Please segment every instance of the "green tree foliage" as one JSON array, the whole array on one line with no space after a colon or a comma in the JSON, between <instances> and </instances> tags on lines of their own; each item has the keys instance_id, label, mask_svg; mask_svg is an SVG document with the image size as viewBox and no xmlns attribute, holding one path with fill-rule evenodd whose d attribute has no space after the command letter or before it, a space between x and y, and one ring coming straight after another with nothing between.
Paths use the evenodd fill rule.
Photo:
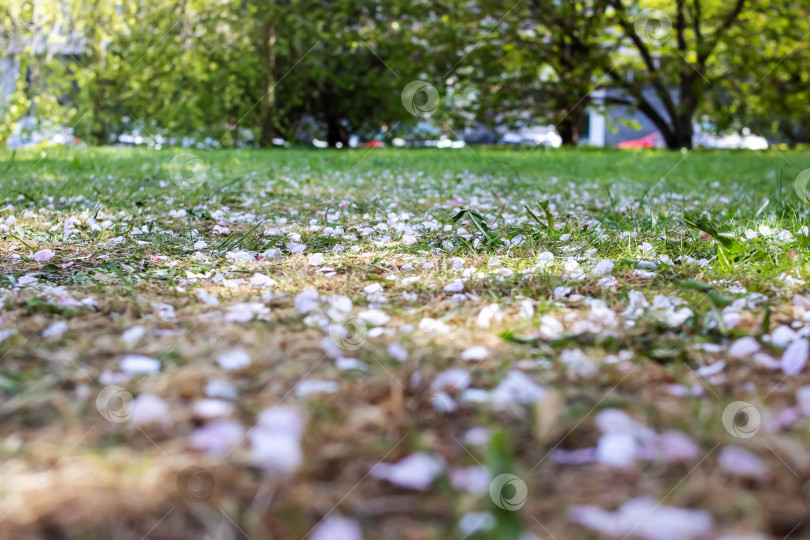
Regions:
<instances>
[{"instance_id":1,"label":"green tree foliage","mask_svg":"<svg viewBox=\"0 0 810 540\"><path fill-rule=\"evenodd\" d=\"M556 125L565 144L577 144L586 109L591 102L591 92L599 86L598 78L618 44L608 33L607 0L582 0L563 2L535 0L512 4L488 0L481 0L478 11L485 16L477 16L472 26L477 42L471 46L466 65L459 70L479 89L477 117L485 121L505 118L515 123L533 123L539 121Z\"/></svg>"},{"instance_id":2,"label":"green tree foliage","mask_svg":"<svg viewBox=\"0 0 810 540\"><path fill-rule=\"evenodd\" d=\"M13 126L26 116L73 127L78 136L93 144L113 144L120 133L135 130L147 135L210 137L224 145L251 144L270 145L276 136L294 140L308 121L329 145L345 145L352 134L368 137L422 120L401 105L401 92L410 81L421 79L433 84L441 95L441 105L431 120L448 131L480 123L488 126L545 123L556 125L566 143L576 144L595 89L612 89L603 106L621 103L642 112L658 127L670 148L691 147L695 119L708 112L719 127L747 125L792 142L808 141L808 53L809 9L803 0L531 0L511 4L490 0L375 0L367 3L348 0L0 0L0 60L5 76L0 106L0 143L7 139Z\"/></svg>"},{"instance_id":3,"label":"green tree foliage","mask_svg":"<svg viewBox=\"0 0 810 540\"><path fill-rule=\"evenodd\" d=\"M708 112L720 128L750 127L766 136L780 139L792 144L810 141L810 4L801 0L757 0L741 16L744 22L740 29L731 35L724 60L725 73L717 81L712 93Z\"/></svg>"}]
</instances>

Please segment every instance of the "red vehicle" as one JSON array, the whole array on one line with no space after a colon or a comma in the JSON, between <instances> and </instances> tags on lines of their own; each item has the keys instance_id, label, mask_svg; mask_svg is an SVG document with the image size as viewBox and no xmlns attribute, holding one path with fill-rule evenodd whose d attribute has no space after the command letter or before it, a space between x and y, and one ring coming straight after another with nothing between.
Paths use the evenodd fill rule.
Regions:
<instances>
[{"instance_id":1,"label":"red vehicle","mask_svg":"<svg viewBox=\"0 0 810 540\"><path fill-rule=\"evenodd\" d=\"M633 140L624 141L617 144L617 148L625 149L642 148L652 148L656 146L656 142L658 138L658 132L653 132L641 138Z\"/></svg>"}]
</instances>

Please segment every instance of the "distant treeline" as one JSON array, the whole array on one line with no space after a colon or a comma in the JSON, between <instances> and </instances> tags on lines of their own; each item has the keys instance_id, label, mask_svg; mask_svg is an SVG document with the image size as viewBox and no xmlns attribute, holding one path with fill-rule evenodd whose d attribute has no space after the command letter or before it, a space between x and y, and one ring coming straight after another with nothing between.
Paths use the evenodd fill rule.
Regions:
<instances>
[{"instance_id":1,"label":"distant treeline","mask_svg":"<svg viewBox=\"0 0 810 540\"><path fill-rule=\"evenodd\" d=\"M5 15L0 23L0 71L3 77L0 101L0 143L7 138L16 123L28 116L74 128L76 135L93 144L114 144L118 135L137 129L141 132L213 138L225 145L245 144L270 145L277 138L293 140L304 130L314 130L331 145L346 144L352 134L366 139L382 132L405 132L426 119L447 132L476 127L555 124L565 143L577 143L587 107L629 106L651 119L670 148L691 147L694 123L707 116L718 129L749 127L764 135L790 143L810 141L810 4L805 0L515 0L57 0L0 0ZM613 88L606 100L594 99L594 90Z\"/></svg>"}]
</instances>

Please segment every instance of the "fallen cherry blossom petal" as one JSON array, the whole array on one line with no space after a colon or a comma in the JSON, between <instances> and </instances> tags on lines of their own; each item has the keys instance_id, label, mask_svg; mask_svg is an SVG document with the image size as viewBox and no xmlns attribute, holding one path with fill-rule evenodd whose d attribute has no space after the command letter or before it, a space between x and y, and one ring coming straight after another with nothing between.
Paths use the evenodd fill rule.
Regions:
<instances>
[{"instance_id":1,"label":"fallen cherry blossom petal","mask_svg":"<svg viewBox=\"0 0 810 540\"><path fill-rule=\"evenodd\" d=\"M36 252L32 257L32 259L38 262L42 263L50 261L54 256L54 252L49 249L44 249Z\"/></svg>"},{"instance_id":2,"label":"fallen cherry blossom petal","mask_svg":"<svg viewBox=\"0 0 810 540\"><path fill-rule=\"evenodd\" d=\"M443 470L443 464L435 458L428 454L421 452L406 457L394 464L381 463L374 466L370 473L372 477L382 480L386 480L398 486L416 490L424 490L428 488Z\"/></svg>"},{"instance_id":3,"label":"fallen cherry blossom petal","mask_svg":"<svg viewBox=\"0 0 810 540\"><path fill-rule=\"evenodd\" d=\"M709 513L702 510L683 509L663 505L651 498L645 497L626 501L615 513L596 506L574 506L569 511L569 517L572 521L592 530L611 537L625 538L633 536L647 540L691 540L711 532L713 521Z\"/></svg>"},{"instance_id":4,"label":"fallen cherry blossom petal","mask_svg":"<svg viewBox=\"0 0 810 540\"><path fill-rule=\"evenodd\" d=\"M319 294L317 290L313 289L307 289L296 295L294 303L295 309L300 313L307 313L315 309L318 305Z\"/></svg>"},{"instance_id":5,"label":"fallen cherry blossom petal","mask_svg":"<svg viewBox=\"0 0 810 540\"><path fill-rule=\"evenodd\" d=\"M297 409L293 407L284 405L278 405L263 410L259 413L256 425L270 431L281 433L301 439L303 434L305 422L303 414Z\"/></svg>"},{"instance_id":6,"label":"fallen cherry blossom petal","mask_svg":"<svg viewBox=\"0 0 810 540\"><path fill-rule=\"evenodd\" d=\"M754 337L744 337L735 341L728 350L730 356L738 358L747 358L758 352L761 348L759 343Z\"/></svg>"},{"instance_id":7,"label":"fallen cherry blossom petal","mask_svg":"<svg viewBox=\"0 0 810 540\"><path fill-rule=\"evenodd\" d=\"M797 405L799 410L803 416L810 417L810 386L803 386L798 388L796 392Z\"/></svg>"},{"instance_id":8,"label":"fallen cherry blossom petal","mask_svg":"<svg viewBox=\"0 0 810 540\"><path fill-rule=\"evenodd\" d=\"M295 388L295 395L298 397L307 397L314 394L325 393L336 393L339 387L338 382L322 380L307 379L299 382Z\"/></svg>"},{"instance_id":9,"label":"fallen cherry blossom petal","mask_svg":"<svg viewBox=\"0 0 810 540\"><path fill-rule=\"evenodd\" d=\"M44 338L51 339L55 339L60 337L68 330L68 326L67 322L63 321L57 321L48 326L43 332L42 335Z\"/></svg>"},{"instance_id":10,"label":"fallen cherry blossom petal","mask_svg":"<svg viewBox=\"0 0 810 540\"><path fill-rule=\"evenodd\" d=\"M231 415L234 409L233 404L227 401L219 399L199 399L195 401L192 408L195 417L203 419L212 419L226 417Z\"/></svg>"},{"instance_id":11,"label":"fallen cherry blossom petal","mask_svg":"<svg viewBox=\"0 0 810 540\"><path fill-rule=\"evenodd\" d=\"M639 448L635 438L629 434L621 433L606 433L601 436L598 442L596 450L596 458L599 462L609 466L621 468L628 467L634 464L639 454Z\"/></svg>"},{"instance_id":12,"label":"fallen cherry blossom petal","mask_svg":"<svg viewBox=\"0 0 810 540\"><path fill-rule=\"evenodd\" d=\"M444 287L443 292L454 293L460 292L464 290L464 285L462 281L456 281L449 284Z\"/></svg>"},{"instance_id":13,"label":"fallen cherry blossom petal","mask_svg":"<svg viewBox=\"0 0 810 540\"><path fill-rule=\"evenodd\" d=\"M362 311L357 314L359 319L371 325L376 326L381 326L386 324L390 320L390 316L384 312L380 310L376 309L371 309L369 310Z\"/></svg>"},{"instance_id":14,"label":"fallen cherry blossom petal","mask_svg":"<svg viewBox=\"0 0 810 540\"><path fill-rule=\"evenodd\" d=\"M301 449L300 442L297 437L258 427L251 430L247 436L250 440L251 456L256 463L267 470L282 474L291 474L303 463L303 453Z\"/></svg>"},{"instance_id":15,"label":"fallen cherry blossom petal","mask_svg":"<svg viewBox=\"0 0 810 540\"><path fill-rule=\"evenodd\" d=\"M399 362L405 362L408 358L408 352L403 346L398 343L390 343L387 348L389 355L393 358Z\"/></svg>"},{"instance_id":16,"label":"fallen cherry blossom petal","mask_svg":"<svg viewBox=\"0 0 810 540\"><path fill-rule=\"evenodd\" d=\"M790 344L784 352L781 361L781 367L783 372L788 375L796 375L802 371L807 363L808 355L810 352L810 342L806 339L802 338L794 341Z\"/></svg>"},{"instance_id":17,"label":"fallen cherry blossom petal","mask_svg":"<svg viewBox=\"0 0 810 540\"><path fill-rule=\"evenodd\" d=\"M536 384L526 375L522 371L510 370L506 376L492 392L492 401L498 406L514 403L526 404L539 402L545 397L546 391L542 386Z\"/></svg>"},{"instance_id":18,"label":"fallen cherry blossom petal","mask_svg":"<svg viewBox=\"0 0 810 540\"><path fill-rule=\"evenodd\" d=\"M159 397L150 393L142 393L136 397L133 403L131 421L136 425L140 426L154 424L168 424L170 420L168 405Z\"/></svg>"},{"instance_id":19,"label":"fallen cherry blossom petal","mask_svg":"<svg viewBox=\"0 0 810 540\"><path fill-rule=\"evenodd\" d=\"M129 344L134 343L141 339L145 333L145 328L142 326L135 326L130 328L123 333L120 338L122 342Z\"/></svg>"},{"instance_id":20,"label":"fallen cherry blossom petal","mask_svg":"<svg viewBox=\"0 0 810 540\"><path fill-rule=\"evenodd\" d=\"M490 350L485 347L481 346L474 346L469 348L462 352L461 356L462 360L468 361L473 360L480 361L484 359L488 356Z\"/></svg>"},{"instance_id":21,"label":"fallen cherry blossom petal","mask_svg":"<svg viewBox=\"0 0 810 540\"><path fill-rule=\"evenodd\" d=\"M701 458L702 452L699 446L691 437L684 433L679 431L668 431L659 435L656 442L667 462L689 462L696 461Z\"/></svg>"},{"instance_id":22,"label":"fallen cherry blossom petal","mask_svg":"<svg viewBox=\"0 0 810 540\"><path fill-rule=\"evenodd\" d=\"M436 391L441 390L447 390L456 391L466 389L470 383L470 374L467 370L459 368L452 368L441 373L436 376L431 385L431 388Z\"/></svg>"},{"instance_id":23,"label":"fallen cherry blossom petal","mask_svg":"<svg viewBox=\"0 0 810 540\"><path fill-rule=\"evenodd\" d=\"M492 475L488 469L482 466L469 466L471 467L456 468L449 470L449 476L451 484L455 489L465 491L476 494L484 494L488 492L489 486L492 479Z\"/></svg>"},{"instance_id":24,"label":"fallen cherry blossom petal","mask_svg":"<svg viewBox=\"0 0 810 540\"><path fill-rule=\"evenodd\" d=\"M229 382L221 380L211 380L206 385L204 389L206 396L213 398L230 399L228 400L234 399L237 395L235 387Z\"/></svg>"},{"instance_id":25,"label":"fallen cherry blossom petal","mask_svg":"<svg viewBox=\"0 0 810 540\"><path fill-rule=\"evenodd\" d=\"M332 515L325 518L316 526L308 540L363 540L361 528L359 524L356 520L345 517Z\"/></svg>"},{"instance_id":26,"label":"fallen cherry blossom petal","mask_svg":"<svg viewBox=\"0 0 810 540\"><path fill-rule=\"evenodd\" d=\"M251 359L247 352L241 349L234 349L222 354L218 357L217 362L223 369L230 370L238 370L248 366L251 362Z\"/></svg>"},{"instance_id":27,"label":"fallen cherry blossom petal","mask_svg":"<svg viewBox=\"0 0 810 540\"><path fill-rule=\"evenodd\" d=\"M199 428L192 433L191 438L191 444L193 448L213 454L220 455L224 454L241 441L244 435L244 428L237 422L233 420L216 420Z\"/></svg>"},{"instance_id":28,"label":"fallen cherry blossom petal","mask_svg":"<svg viewBox=\"0 0 810 540\"><path fill-rule=\"evenodd\" d=\"M759 479L763 479L768 476L768 471L764 461L755 454L741 447L735 446L728 446L721 450L718 457L718 464L721 469L733 475L746 478Z\"/></svg>"},{"instance_id":29,"label":"fallen cherry blossom petal","mask_svg":"<svg viewBox=\"0 0 810 540\"><path fill-rule=\"evenodd\" d=\"M119 367L124 374L148 374L160 372L161 365L158 360L148 357L140 355L126 355L121 361Z\"/></svg>"}]
</instances>

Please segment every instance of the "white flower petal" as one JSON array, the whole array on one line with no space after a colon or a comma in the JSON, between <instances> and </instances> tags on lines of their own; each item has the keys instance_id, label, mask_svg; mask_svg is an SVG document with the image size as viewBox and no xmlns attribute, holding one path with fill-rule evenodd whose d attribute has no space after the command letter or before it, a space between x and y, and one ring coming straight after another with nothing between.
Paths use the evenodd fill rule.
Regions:
<instances>
[{"instance_id":1,"label":"white flower petal","mask_svg":"<svg viewBox=\"0 0 810 540\"><path fill-rule=\"evenodd\" d=\"M390 343L387 348L389 355L393 358L399 362L405 362L408 358L408 352L403 346L398 343Z\"/></svg>"},{"instance_id":2,"label":"white flower petal","mask_svg":"<svg viewBox=\"0 0 810 540\"><path fill-rule=\"evenodd\" d=\"M337 382L331 381L310 379L306 379L301 381L296 385L295 394L298 397L306 397L313 394L324 393L332 393L337 392L339 386Z\"/></svg>"},{"instance_id":3,"label":"white flower petal","mask_svg":"<svg viewBox=\"0 0 810 540\"><path fill-rule=\"evenodd\" d=\"M146 374L157 373L160 369L161 365L158 360L148 357L140 355L126 355L121 361L119 366L121 371L127 374Z\"/></svg>"},{"instance_id":4,"label":"white flower petal","mask_svg":"<svg viewBox=\"0 0 810 540\"><path fill-rule=\"evenodd\" d=\"M267 470L283 474L291 474L298 468L303 461L303 454L298 438L260 427L251 430L248 435L251 443L251 456L255 462Z\"/></svg>"},{"instance_id":5,"label":"white flower petal","mask_svg":"<svg viewBox=\"0 0 810 540\"><path fill-rule=\"evenodd\" d=\"M49 249L44 249L36 252L32 257L35 261L42 263L50 261L54 255L53 251Z\"/></svg>"},{"instance_id":6,"label":"white flower petal","mask_svg":"<svg viewBox=\"0 0 810 540\"><path fill-rule=\"evenodd\" d=\"M398 486L418 490L426 490L443 470L443 464L435 458L428 454L420 452L411 455L394 464L381 463L374 466L369 473L375 478L388 481Z\"/></svg>"},{"instance_id":7,"label":"white flower petal","mask_svg":"<svg viewBox=\"0 0 810 540\"><path fill-rule=\"evenodd\" d=\"M234 349L220 355L217 360L218 364L223 368L227 370L238 370L250 365L251 359L248 353L241 349Z\"/></svg>"},{"instance_id":8,"label":"white flower petal","mask_svg":"<svg viewBox=\"0 0 810 540\"><path fill-rule=\"evenodd\" d=\"M600 437L596 451L596 459L603 464L618 468L627 467L633 465L638 457L639 449L636 441L634 437L630 435L622 433L606 433Z\"/></svg>"},{"instance_id":9,"label":"white flower petal","mask_svg":"<svg viewBox=\"0 0 810 540\"><path fill-rule=\"evenodd\" d=\"M123 333L120 338L122 342L129 344L136 342L142 338L145 333L145 328L142 326L135 326L130 328Z\"/></svg>"},{"instance_id":10,"label":"white flower petal","mask_svg":"<svg viewBox=\"0 0 810 540\"><path fill-rule=\"evenodd\" d=\"M330 515L323 519L315 528L309 538L309 540L363 540L361 528L358 522L353 519L334 515Z\"/></svg>"},{"instance_id":11,"label":"white flower petal","mask_svg":"<svg viewBox=\"0 0 810 540\"><path fill-rule=\"evenodd\" d=\"M464 390L470 385L470 374L467 370L459 368L452 368L438 374L431 385L431 388L435 391L444 390L448 390L452 391L457 390Z\"/></svg>"},{"instance_id":12,"label":"white flower petal","mask_svg":"<svg viewBox=\"0 0 810 540\"><path fill-rule=\"evenodd\" d=\"M196 449L210 453L220 455L224 454L243 439L244 433L244 429L238 422L231 420L217 420L197 429L191 436L191 445Z\"/></svg>"},{"instance_id":13,"label":"white flower petal","mask_svg":"<svg viewBox=\"0 0 810 540\"><path fill-rule=\"evenodd\" d=\"M736 476L755 479L763 479L768 475L768 471L764 461L755 454L741 447L733 446L728 446L721 450L718 457L718 464L721 469Z\"/></svg>"},{"instance_id":14,"label":"white flower petal","mask_svg":"<svg viewBox=\"0 0 810 540\"><path fill-rule=\"evenodd\" d=\"M486 358L489 354L489 349L481 345L471 347L462 352L461 356L462 360L469 361L471 360L480 361Z\"/></svg>"},{"instance_id":15,"label":"white flower petal","mask_svg":"<svg viewBox=\"0 0 810 540\"><path fill-rule=\"evenodd\" d=\"M68 324L64 321L56 321L50 325L43 331L42 335L44 338L53 339L61 337L68 329Z\"/></svg>"},{"instance_id":16,"label":"white flower petal","mask_svg":"<svg viewBox=\"0 0 810 540\"><path fill-rule=\"evenodd\" d=\"M807 339L804 338L793 341L784 352L781 361L781 367L784 373L790 375L795 375L801 372L804 368L807 362L808 356L810 353L810 343Z\"/></svg>"},{"instance_id":17,"label":"white flower petal","mask_svg":"<svg viewBox=\"0 0 810 540\"><path fill-rule=\"evenodd\" d=\"M166 424L169 422L169 409L166 403L159 397L150 393L142 393L136 397L133 403L131 420L135 425Z\"/></svg>"},{"instance_id":18,"label":"white flower petal","mask_svg":"<svg viewBox=\"0 0 810 540\"><path fill-rule=\"evenodd\" d=\"M730 347L728 352L730 356L738 358L747 358L758 352L761 348L759 343L754 337L744 337L735 341Z\"/></svg>"},{"instance_id":19,"label":"white flower petal","mask_svg":"<svg viewBox=\"0 0 810 540\"><path fill-rule=\"evenodd\" d=\"M452 293L456 293L460 292L464 290L464 286L463 282L459 281L455 281L450 283L443 288L444 292Z\"/></svg>"},{"instance_id":20,"label":"white flower petal","mask_svg":"<svg viewBox=\"0 0 810 540\"><path fill-rule=\"evenodd\" d=\"M359 312L357 316L361 320L366 322L374 326L381 326L385 324L390 321L390 316L384 312L378 309L371 309Z\"/></svg>"}]
</instances>

